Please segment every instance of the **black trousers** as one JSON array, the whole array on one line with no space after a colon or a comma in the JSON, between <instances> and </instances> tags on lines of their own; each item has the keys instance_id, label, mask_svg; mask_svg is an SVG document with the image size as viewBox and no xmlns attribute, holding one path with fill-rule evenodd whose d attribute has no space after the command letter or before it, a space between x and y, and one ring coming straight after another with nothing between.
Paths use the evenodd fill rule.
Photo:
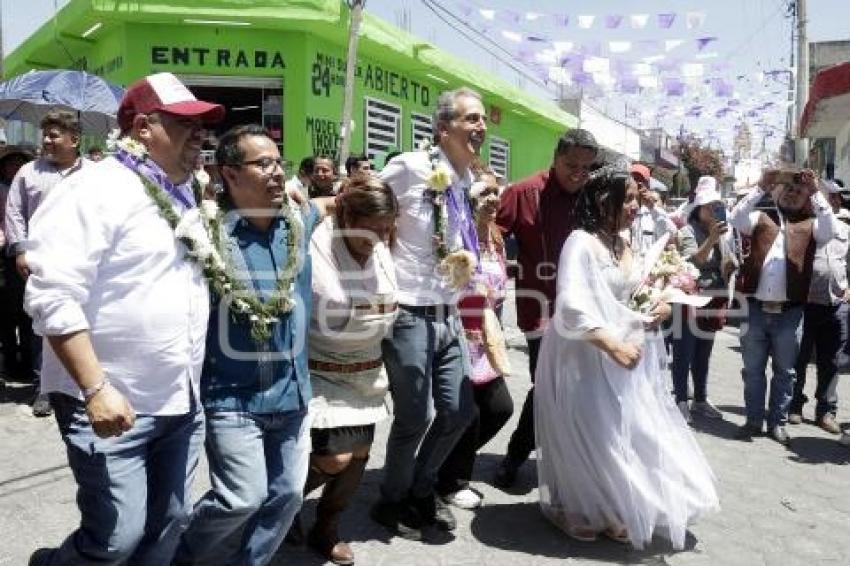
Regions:
<instances>
[{"instance_id":1,"label":"black trousers","mask_svg":"<svg viewBox=\"0 0 850 566\"><path fill-rule=\"evenodd\" d=\"M526 338L528 347L529 367L532 386L525 399L516 429L512 435L507 448L506 459L512 464L517 467L524 463L535 448L534 415L534 381L540 346L542 338Z\"/></svg>"},{"instance_id":2,"label":"black trousers","mask_svg":"<svg viewBox=\"0 0 850 566\"><path fill-rule=\"evenodd\" d=\"M472 475L477 452L493 438L512 416L513 404L507 385L503 377L499 377L494 380L474 387L474 398L479 410L478 417L468 427L440 468L436 488L438 495L447 495L466 488Z\"/></svg>"},{"instance_id":3,"label":"black trousers","mask_svg":"<svg viewBox=\"0 0 850 566\"><path fill-rule=\"evenodd\" d=\"M2 350L4 369L8 375L23 381L32 381L38 384L41 359L41 338L33 334L32 321L23 308L25 282L16 271L14 258L3 257L2 270L3 285L0 289L0 342L2 342Z\"/></svg>"},{"instance_id":4,"label":"black trousers","mask_svg":"<svg viewBox=\"0 0 850 566\"><path fill-rule=\"evenodd\" d=\"M814 349L816 352L817 382L815 392L816 405L814 418L818 420L828 413L836 415L837 403L838 366L843 365L845 356L843 350L848 338L848 306L845 302L834 306L807 304L804 311L802 339L796 366L796 378L793 396L788 413L801 414L804 405L808 399L804 392L806 381L806 369Z\"/></svg>"}]
</instances>

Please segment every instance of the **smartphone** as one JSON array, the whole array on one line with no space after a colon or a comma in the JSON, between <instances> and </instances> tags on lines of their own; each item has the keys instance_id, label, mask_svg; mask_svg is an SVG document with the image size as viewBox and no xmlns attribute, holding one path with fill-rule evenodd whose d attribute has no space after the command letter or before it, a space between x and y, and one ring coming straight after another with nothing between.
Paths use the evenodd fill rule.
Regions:
<instances>
[{"instance_id":1,"label":"smartphone","mask_svg":"<svg viewBox=\"0 0 850 566\"><path fill-rule=\"evenodd\" d=\"M713 215L715 219L719 222L727 222L726 208L725 204L719 202L714 204L713 211Z\"/></svg>"},{"instance_id":2,"label":"smartphone","mask_svg":"<svg viewBox=\"0 0 850 566\"><path fill-rule=\"evenodd\" d=\"M791 170L782 170L778 172L776 179L776 183L786 185L797 184L801 183L801 176L800 172Z\"/></svg>"}]
</instances>

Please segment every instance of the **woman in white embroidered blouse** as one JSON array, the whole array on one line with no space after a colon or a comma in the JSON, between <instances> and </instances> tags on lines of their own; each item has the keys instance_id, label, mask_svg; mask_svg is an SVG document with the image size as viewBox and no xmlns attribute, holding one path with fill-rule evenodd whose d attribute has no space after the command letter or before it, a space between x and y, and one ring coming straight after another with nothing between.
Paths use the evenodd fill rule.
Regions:
<instances>
[{"instance_id":1,"label":"woman in white embroidered blouse","mask_svg":"<svg viewBox=\"0 0 850 566\"><path fill-rule=\"evenodd\" d=\"M395 317L397 285L389 245L394 234L399 205L391 189L373 176L356 176L348 181L340 192L334 217L328 219L314 232L310 250L313 269L313 300L309 341L309 363L313 393L311 405L313 453L304 495L326 483L317 511L317 522L308 535L308 543L327 559L337 564L353 564L353 554L349 546L338 539L337 528L339 516L357 489L369 455L376 423L388 415L385 400L388 384L381 357L381 342L392 326ZM289 538L301 538L297 525Z\"/></svg>"}]
</instances>

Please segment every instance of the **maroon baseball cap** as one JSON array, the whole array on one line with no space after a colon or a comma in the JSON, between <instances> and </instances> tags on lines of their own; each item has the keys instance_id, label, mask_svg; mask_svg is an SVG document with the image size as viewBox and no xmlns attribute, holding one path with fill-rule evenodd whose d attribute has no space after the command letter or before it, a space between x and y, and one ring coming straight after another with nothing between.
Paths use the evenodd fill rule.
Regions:
<instances>
[{"instance_id":1,"label":"maroon baseball cap","mask_svg":"<svg viewBox=\"0 0 850 566\"><path fill-rule=\"evenodd\" d=\"M651 175L649 168L644 165L640 164L634 164L631 168L631 173L634 178L639 178L645 182L649 184Z\"/></svg>"},{"instance_id":2,"label":"maroon baseball cap","mask_svg":"<svg viewBox=\"0 0 850 566\"><path fill-rule=\"evenodd\" d=\"M221 105L197 100L187 87L182 83L171 73L164 72L148 76L134 83L127 89L119 107L117 115L117 120L122 131L130 130L134 117L138 114L148 114L156 111L160 111L179 116L197 117L201 119L204 124L214 124L223 120L225 113L225 108Z\"/></svg>"}]
</instances>

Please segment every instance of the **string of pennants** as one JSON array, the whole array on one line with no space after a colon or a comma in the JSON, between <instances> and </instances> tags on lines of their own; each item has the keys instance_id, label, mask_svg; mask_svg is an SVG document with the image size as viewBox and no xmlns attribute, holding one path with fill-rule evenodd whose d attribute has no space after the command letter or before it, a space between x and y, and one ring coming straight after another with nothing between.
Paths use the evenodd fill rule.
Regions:
<instances>
[{"instance_id":1,"label":"string of pennants","mask_svg":"<svg viewBox=\"0 0 850 566\"><path fill-rule=\"evenodd\" d=\"M496 9L471 0L458 0L453 3L467 22L481 33L498 41L545 83L563 88L580 90L589 98L644 108L640 122L704 121L711 132L726 129L723 125L746 120L770 138L778 128L770 123L782 118L787 107L786 96L789 69L762 70L741 74L715 50L722 43L720 38L705 31L706 13L702 11L622 14L573 14L532 10ZM610 40L600 40L600 32Z\"/></svg>"},{"instance_id":2,"label":"string of pennants","mask_svg":"<svg viewBox=\"0 0 850 566\"><path fill-rule=\"evenodd\" d=\"M682 21L687 30L702 28L706 20L706 13L701 11L689 11L684 13L666 12L653 14L641 13L628 15L620 14L607 14L602 16L590 14L577 14L573 15L561 12L551 13L535 11L520 11L508 9L494 9L481 7L470 3L460 3L460 10L467 17L477 14L480 18L492 22L501 22L509 24L517 24L524 22L547 25L559 28L575 27L587 30L597 28L613 30L623 27L640 30L653 26L666 30L673 28L677 22Z\"/></svg>"}]
</instances>

